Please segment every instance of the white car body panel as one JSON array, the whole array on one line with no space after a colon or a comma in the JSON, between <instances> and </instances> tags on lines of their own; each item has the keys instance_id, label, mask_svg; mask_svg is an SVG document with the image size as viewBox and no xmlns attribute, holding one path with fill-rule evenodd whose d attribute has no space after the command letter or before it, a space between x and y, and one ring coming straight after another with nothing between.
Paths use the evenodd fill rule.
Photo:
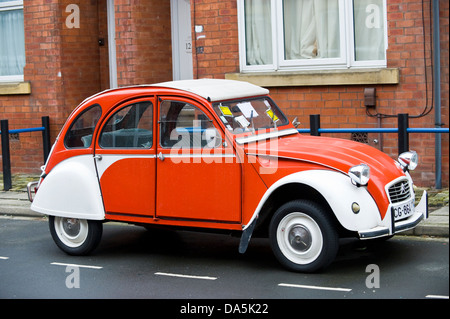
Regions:
<instances>
[{"instance_id":1,"label":"white car body panel","mask_svg":"<svg viewBox=\"0 0 450 319\"><path fill-rule=\"evenodd\" d=\"M315 189L325 198L341 225L348 230L354 231L372 228L382 224L381 216L375 202L365 187L358 187L352 184L348 176L337 171L325 170L309 170L288 175L274 183L266 192L263 196L254 214L246 226L250 225L253 220L257 217L266 201L273 192L278 188L286 184L297 183L307 185ZM356 214L352 212L352 202L357 202L360 206L360 212Z\"/></svg>"},{"instance_id":2,"label":"white car body panel","mask_svg":"<svg viewBox=\"0 0 450 319\"><path fill-rule=\"evenodd\" d=\"M32 210L46 215L94 220L103 220L105 217L105 213L99 184L95 167L94 159L92 155L83 155L72 157L63 161L54 167L41 183L31 206Z\"/></svg>"}]
</instances>

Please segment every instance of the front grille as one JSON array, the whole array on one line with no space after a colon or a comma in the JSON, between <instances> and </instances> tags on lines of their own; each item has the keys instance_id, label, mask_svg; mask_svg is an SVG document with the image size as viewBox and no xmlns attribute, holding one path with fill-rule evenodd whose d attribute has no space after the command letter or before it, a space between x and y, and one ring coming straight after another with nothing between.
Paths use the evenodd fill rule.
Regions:
<instances>
[{"instance_id":1,"label":"front grille","mask_svg":"<svg viewBox=\"0 0 450 319\"><path fill-rule=\"evenodd\" d=\"M397 203L401 202L410 198L411 194L411 192L409 184L407 180L403 180L393 185L389 188L389 195L391 203Z\"/></svg>"}]
</instances>

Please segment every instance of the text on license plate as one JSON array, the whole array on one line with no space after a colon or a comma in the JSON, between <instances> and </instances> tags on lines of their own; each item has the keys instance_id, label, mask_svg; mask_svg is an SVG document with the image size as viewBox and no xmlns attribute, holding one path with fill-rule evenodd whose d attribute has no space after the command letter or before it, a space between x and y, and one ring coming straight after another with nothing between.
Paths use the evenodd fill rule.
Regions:
<instances>
[{"instance_id":1,"label":"text on license plate","mask_svg":"<svg viewBox=\"0 0 450 319\"><path fill-rule=\"evenodd\" d=\"M412 200L404 204L403 204L396 206L393 207L394 213L394 219L395 221L400 220L406 218L410 216L414 213L414 199L412 199Z\"/></svg>"}]
</instances>

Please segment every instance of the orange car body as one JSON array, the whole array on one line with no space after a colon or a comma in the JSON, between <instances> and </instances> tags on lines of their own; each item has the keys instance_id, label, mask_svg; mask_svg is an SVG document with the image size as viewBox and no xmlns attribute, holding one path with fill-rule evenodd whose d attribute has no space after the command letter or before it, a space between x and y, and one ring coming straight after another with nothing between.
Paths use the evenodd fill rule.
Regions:
<instances>
[{"instance_id":1,"label":"orange car body","mask_svg":"<svg viewBox=\"0 0 450 319\"><path fill-rule=\"evenodd\" d=\"M382 152L365 144L339 139L301 135L276 107L265 89L241 82L222 80L191 80L107 90L85 100L69 116L56 141L46 164L32 206L34 210L50 216L107 221L123 221L137 224L174 226L244 232L254 232L249 226L254 222L261 228L283 201L298 199L314 199L319 201L339 223L341 228L363 239L391 235L414 226L427 215L426 202L415 208L412 181L406 169ZM359 185L350 178L349 169L362 163L370 168L370 179L366 185ZM398 202L393 202L390 188L400 183L402 192L409 192ZM133 119L146 123L145 130L136 125L131 128L122 123ZM393 216L400 211L404 218ZM254 125L261 123L256 131Z\"/></svg>"}]
</instances>

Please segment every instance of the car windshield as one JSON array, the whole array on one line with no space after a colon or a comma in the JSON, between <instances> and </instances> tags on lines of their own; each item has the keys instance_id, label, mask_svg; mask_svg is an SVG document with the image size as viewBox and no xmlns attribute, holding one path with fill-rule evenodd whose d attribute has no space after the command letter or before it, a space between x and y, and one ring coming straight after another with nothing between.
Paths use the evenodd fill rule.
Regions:
<instances>
[{"instance_id":1,"label":"car windshield","mask_svg":"<svg viewBox=\"0 0 450 319\"><path fill-rule=\"evenodd\" d=\"M228 130L235 134L239 134L245 132L256 132L257 130L275 128L282 126L287 125L288 121L286 117L271 99L267 97L258 97L260 98L244 99L233 101L226 101L213 104L213 109L220 118Z\"/></svg>"}]
</instances>

